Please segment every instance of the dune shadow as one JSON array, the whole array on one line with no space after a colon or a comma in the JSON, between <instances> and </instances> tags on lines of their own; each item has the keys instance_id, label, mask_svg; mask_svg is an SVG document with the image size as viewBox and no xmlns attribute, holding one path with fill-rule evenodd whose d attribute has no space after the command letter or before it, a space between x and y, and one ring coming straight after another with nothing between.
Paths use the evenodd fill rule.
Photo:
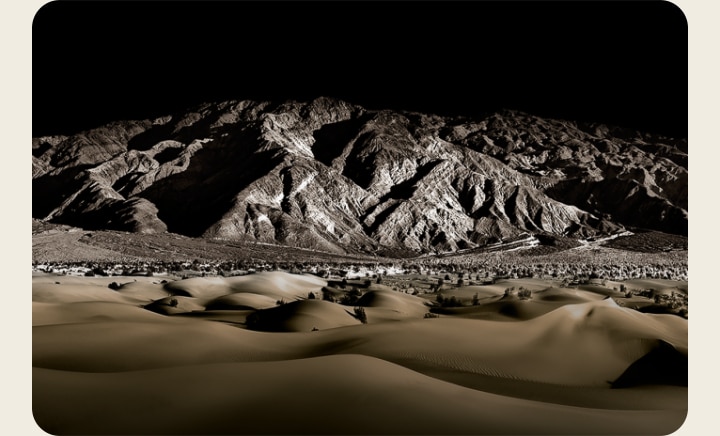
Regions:
<instances>
[{"instance_id":1,"label":"dune shadow","mask_svg":"<svg viewBox=\"0 0 720 436\"><path fill-rule=\"evenodd\" d=\"M665 385L688 386L688 356L680 352L667 342L659 340L658 345L652 350L629 366L621 376L611 383L611 387L615 389L632 387L642 385Z\"/></svg>"}]
</instances>

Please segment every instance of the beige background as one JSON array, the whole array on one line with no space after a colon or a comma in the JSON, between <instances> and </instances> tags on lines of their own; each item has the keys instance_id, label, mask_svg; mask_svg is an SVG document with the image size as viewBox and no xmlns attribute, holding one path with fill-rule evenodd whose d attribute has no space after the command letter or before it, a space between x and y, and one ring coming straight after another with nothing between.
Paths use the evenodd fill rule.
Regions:
<instances>
[{"instance_id":1,"label":"beige background","mask_svg":"<svg viewBox=\"0 0 720 436\"><path fill-rule=\"evenodd\" d=\"M32 415L31 379L30 276L31 245L29 227L32 193L30 180L28 152L31 129L32 62L31 57L32 20L37 10L48 2L35 0L11 0L0 3L1 105L0 121L3 158L0 162L0 173L3 204L1 224L5 238L1 253L3 285L0 291L3 299L2 334L2 387L0 397L3 418L0 422L1 434L46 435L34 422ZM717 301L712 293L720 292L712 278L718 279L717 236L709 233L719 209L716 203L719 171L717 167L719 144L717 130L720 126L717 47L720 36L716 24L720 9L717 3L700 0L675 0L675 4L683 10L689 22L689 139L692 171L690 205L692 212L690 264L692 279L692 307L689 406L688 420L675 434L680 436L707 434L708 428L717 428L716 411L718 362L715 350L718 330L716 321L720 315L712 310Z\"/></svg>"}]
</instances>

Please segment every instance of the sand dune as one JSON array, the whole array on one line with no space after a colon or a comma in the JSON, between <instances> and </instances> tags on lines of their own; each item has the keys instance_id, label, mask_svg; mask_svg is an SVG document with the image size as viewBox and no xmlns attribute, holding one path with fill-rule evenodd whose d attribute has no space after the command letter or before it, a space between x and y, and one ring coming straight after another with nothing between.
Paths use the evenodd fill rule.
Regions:
<instances>
[{"instance_id":1,"label":"sand dune","mask_svg":"<svg viewBox=\"0 0 720 436\"><path fill-rule=\"evenodd\" d=\"M687 353L686 321L676 316L643 314L602 302L567 306L530 321L512 323L448 318L408 321L399 326L394 323L339 329L334 327L360 324L341 306L322 301L309 300L284 305L262 312L267 318L266 329L309 332L313 327L330 330L312 333L290 339L291 335L273 335L236 329L228 326L197 321L193 323L175 318L158 318L152 322L95 322L34 327L34 366L71 370L89 370L96 367L110 372L128 367L136 369L200 362L209 355L212 362L281 359L327 354L364 354L403 364L409 367L431 367L506 378L574 386L603 386L620 376L627 367L652 349L660 339ZM123 355L127 349L134 350L132 360Z\"/></svg>"},{"instance_id":2,"label":"sand dune","mask_svg":"<svg viewBox=\"0 0 720 436\"><path fill-rule=\"evenodd\" d=\"M315 329L325 330L344 326L357 325L361 323L352 314L353 307L347 307L321 300L303 300L280 305L269 309L258 311L248 317L247 326L255 330L281 332L306 332Z\"/></svg>"},{"instance_id":3,"label":"sand dune","mask_svg":"<svg viewBox=\"0 0 720 436\"><path fill-rule=\"evenodd\" d=\"M605 296L583 290L580 290L564 288L551 287L540 291L533 292L533 299L536 300L566 303L581 303L600 300Z\"/></svg>"},{"instance_id":4,"label":"sand dune","mask_svg":"<svg viewBox=\"0 0 720 436\"><path fill-rule=\"evenodd\" d=\"M105 374L72 373L41 369L34 369L33 397L36 420L47 432L69 434L103 434L109 432L124 434L537 434L539 428L545 434L581 434L590 430L595 434L660 434L680 426L686 414L681 410L647 411L621 411L561 406L500 396L466 388L431 378L391 363L364 356L344 355L278 362L218 364ZM72 419L82 409L84 419Z\"/></svg>"},{"instance_id":5,"label":"sand dune","mask_svg":"<svg viewBox=\"0 0 720 436\"><path fill-rule=\"evenodd\" d=\"M152 282L144 281L135 281L127 282L123 280L117 280L121 287L115 291L128 298L134 298L139 302L148 303L172 295L164 288L164 284L156 280Z\"/></svg>"},{"instance_id":6,"label":"sand dune","mask_svg":"<svg viewBox=\"0 0 720 436\"><path fill-rule=\"evenodd\" d=\"M531 301L490 295L478 306L460 308L473 320L446 313L438 319L422 319L428 308L422 298L375 287L367 291L357 304L367 311L368 325L353 317L353 307L306 297L308 292L319 292L325 282L317 278L275 272L223 279L188 279L162 285L155 279L129 283L115 291L106 287L110 281L81 278L33 278L33 411L40 425L49 433L206 434L431 434L512 434L516 433L577 434L599 433L620 434L672 433L683 421L687 407L687 388L665 373L682 370L688 351L687 320L678 316L646 314L618 306L613 300L589 291L535 286ZM611 389L611 382L618 380L626 389Z\"/></svg>"},{"instance_id":7,"label":"sand dune","mask_svg":"<svg viewBox=\"0 0 720 436\"><path fill-rule=\"evenodd\" d=\"M676 281L660 279L633 279L624 282L628 289L654 289L658 290L668 288L672 288L676 287L687 294L688 288L687 282L683 283L676 282Z\"/></svg>"},{"instance_id":8,"label":"sand dune","mask_svg":"<svg viewBox=\"0 0 720 436\"><path fill-rule=\"evenodd\" d=\"M101 302L109 302L131 304L136 303L136 299L127 297L108 288L107 285L104 286L96 284L72 285L49 283L37 283L33 282L32 293L32 300L35 302L58 303L63 304L67 303L96 301Z\"/></svg>"},{"instance_id":9,"label":"sand dune","mask_svg":"<svg viewBox=\"0 0 720 436\"><path fill-rule=\"evenodd\" d=\"M253 310L270 308L276 306L277 300L265 295L244 292L234 294L224 295L213 300L207 303L206 308L209 310L240 310L251 309Z\"/></svg>"},{"instance_id":10,"label":"sand dune","mask_svg":"<svg viewBox=\"0 0 720 436\"><path fill-rule=\"evenodd\" d=\"M274 271L226 278L220 277L200 277L166 283L165 289L177 295L189 296L208 301L226 295L237 293L249 293L267 296L275 300L283 299L287 301L306 298L309 292L319 292L321 288L327 284L324 280L315 276L291 274L279 271Z\"/></svg>"},{"instance_id":11,"label":"sand dune","mask_svg":"<svg viewBox=\"0 0 720 436\"><path fill-rule=\"evenodd\" d=\"M221 310L215 309L211 310L190 312L176 315L176 316L196 319L200 319L208 321L214 321L224 323L235 327L236 328L245 328L247 319L248 316L256 311L254 310L239 309L225 310Z\"/></svg>"},{"instance_id":12,"label":"sand dune","mask_svg":"<svg viewBox=\"0 0 720 436\"><path fill-rule=\"evenodd\" d=\"M247 276L233 277L226 279L234 292L249 292L267 296L277 299L295 299L306 298L309 292L319 292L323 286L328 285L325 280L316 276L308 275L290 274L280 271L252 274Z\"/></svg>"},{"instance_id":13,"label":"sand dune","mask_svg":"<svg viewBox=\"0 0 720 436\"><path fill-rule=\"evenodd\" d=\"M443 315L461 318L496 321L510 321L529 320L547 313L561 306L563 303L546 303L510 298L492 297L491 299L481 300L480 304L475 306L455 307L444 307L433 309L433 312Z\"/></svg>"},{"instance_id":14,"label":"sand dune","mask_svg":"<svg viewBox=\"0 0 720 436\"><path fill-rule=\"evenodd\" d=\"M110 283L115 282L122 284L136 283L161 284L162 279L157 277L137 276L101 276L87 277L46 274L44 273L40 275L33 275L32 281L33 285L52 284L61 284L65 286L81 287L86 286L92 286L107 287Z\"/></svg>"},{"instance_id":15,"label":"sand dune","mask_svg":"<svg viewBox=\"0 0 720 436\"><path fill-rule=\"evenodd\" d=\"M441 290L442 295L448 297L454 296L457 298L468 302L472 300L473 296L477 294L478 298L481 299L492 297L502 296L504 292L505 287L497 285L486 285L482 286L475 285L471 286L465 286L454 288L446 288Z\"/></svg>"},{"instance_id":16,"label":"sand dune","mask_svg":"<svg viewBox=\"0 0 720 436\"><path fill-rule=\"evenodd\" d=\"M140 322L158 320L160 316L136 306L122 303L99 301L88 301L69 304L65 303L32 302L32 326L80 323L112 321L121 321Z\"/></svg>"},{"instance_id":17,"label":"sand dune","mask_svg":"<svg viewBox=\"0 0 720 436\"><path fill-rule=\"evenodd\" d=\"M608 296L620 298L624 297L624 293L617 290L613 290L612 287L608 287L600 285L586 284L588 285L581 285L577 288L579 289L597 294L603 296Z\"/></svg>"},{"instance_id":18,"label":"sand dune","mask_svg":"<svg viewBox=\"0 0 720 436\"><path fill-rule=\"evenodd\" d=\"M164 317L159 315L152 321L137 321L93 322L33 327L33 366L38 367L71 371L100 372L126 371L207 363L278 360L303 356L302 341L294 340L292 336L274 336L270 333L254 332L219 323L184 317Z\"/></svg>"},{"instance_id":19,"label":"sand dune","mask_svg":"<svg viewBox=\"0 0 720 436\"><path fill-rule=\"evenodd\" d=\"M333 352L365 354L402 364L411 368L432 367L511 379L517 379L572 386L607 386L608 382L620 376L627 367L652 349L658 339L665 340L684 352L688 343L682 340L683 326L673 325L676 317L668 316L655 320L647 327L636 326L633 319L645 315L615 306L612 310L619 313L603 313L604 301L564 307L529 321L510 323L476 320L443 318L404 323L402 329L386 325L368 325L364 332L327 332L328 336L343 336L347 345ZM341 342L338 338L331 337L326 340L333 344ZM604 323L618 323L610 327Z\"/></svg>"},{"instance_id":20,"label":"sand dune","mask_svg":"<svg viewBox=\"0 0 720 436\"><path fill-rule=\"evenodd\" d=\"M143 277L84 277L43 275L34 277L32 281L32 300L38 302L70 303L72 302L101 301L133 304L151 301L168 295L163 286L157 278ZM121 286L118 290L110 289L109 285L113 282Z\"/></svg>"},{"instance_id":21,"label":"sand dune","mask_svg":"<svg viewBox=\"0 0 720 436\"><path fill-rule=\"evenodd\" d=\"M528 278L523 278L521 279L515 279L509 280L505 279L496 281L494 285L487 285L487 287L498 289L502 292L509 287L518 289L521 287L534 291L545 289L549 286L557 286L562 282L558 280L552 280Z\"/></svg>"},{"instance_id":22,"label":"sand dune","mask_svg":"<svg viewBox=\"0 0 720 436\"><path fill-rule=\"evenodd\" d=\"M366 289L367 292L374 291L375 291L386 292L384 291L394 292L392 288L392 287L382 284L375 283L371 283Z\"/></svg>"},{"instance_id":23,"label":"sand dune","mask_svg":"<svg viewBox=\"0 0 720 436\"><path fill-rule=\"evenodd\" d=\"M516 294L506 295L502 294L480 298L476 305L460 307L445 307L433 309L436 313L465 318L498 321L519 321L529 320L543 315L568 304L574 304L602 300L604 296L587 291L568 288L558 288L552 287L532 292L531 299L521 299ZM455 294L450 292L442 295L446 298Z\"/></svg>"},{"instance_id":24,"label":"sand dune","mask_svg":"<svg viewBox=\"0 0 720 436\"><path fill-rule=\"evenodd\" d=\"M387 321L393 321L411 319L422 319L425 314L429 312L429 308L425 300L418 297L389 290L371 290L363 295L359 300L357 305L366 308L368 319L368 323L373 323Z\"/></svg>"},{"instance_id":25,"label":"sand dune","mask_svg":"<svg viewBox=\"0 0 720 436\"><path fill-rule=\"evenodd\" d=\"M156 300L151 303L144 306L144 309L164 315L174 315L205 310L205 307L197 302L194 298L179 296L173 296L171 297L166 297Z\"/></svg>"},{"instance_id":26,"label":"sand dune","mask_svg":"<svg viewBox=\"0 0 720 436\"><path fill-rule=\"evenodd\" d=\"M169 282L163 287L167 292L174 295L191 297L209 301L220 296L231 294L233 292L232 288L226 279L221 277L195 277L182 280Z\"/></svg>"}]
</instances>

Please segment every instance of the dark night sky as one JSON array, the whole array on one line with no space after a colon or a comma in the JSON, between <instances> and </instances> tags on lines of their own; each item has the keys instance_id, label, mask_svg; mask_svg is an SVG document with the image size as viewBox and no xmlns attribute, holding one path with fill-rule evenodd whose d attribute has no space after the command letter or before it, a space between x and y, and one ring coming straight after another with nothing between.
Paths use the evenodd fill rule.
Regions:
<instances>
[{"instance_id":1,"label":"dark night sky","mask_svg":"<svg viewBox=\"0 0 720 436\"><path fill-rule=\"evenodd\" d=\"M165 114L205 101L236 99L307 99L322 95L338 97L371 108L396 108L444 114L477 114L504 108L517 109L543 116L602 122L680 137L687 137L687 24L681 11L669 2L403 2L282 2L58 2L49 3L37 13L33 26L33 135L69 134L116 119L141 119Z\"/></svg>"}]
</instances>

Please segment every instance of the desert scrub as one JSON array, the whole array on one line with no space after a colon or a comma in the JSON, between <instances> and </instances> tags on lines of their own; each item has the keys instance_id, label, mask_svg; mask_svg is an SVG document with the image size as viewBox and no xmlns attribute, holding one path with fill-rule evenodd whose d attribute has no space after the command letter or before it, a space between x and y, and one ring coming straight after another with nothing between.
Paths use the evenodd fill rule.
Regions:
<instances>
[{"instance_id":1,"label":"desert scrub","mask_svg":"<svg viewBox=\"0 0 720 436\"><path fill-rule=\"evenodd\" d=\"M355 317L359 320L364 324L368 323L367 322L367 316L365 311L363 307L355 307L354 309Z\"/></svg>"}]
</instances>

